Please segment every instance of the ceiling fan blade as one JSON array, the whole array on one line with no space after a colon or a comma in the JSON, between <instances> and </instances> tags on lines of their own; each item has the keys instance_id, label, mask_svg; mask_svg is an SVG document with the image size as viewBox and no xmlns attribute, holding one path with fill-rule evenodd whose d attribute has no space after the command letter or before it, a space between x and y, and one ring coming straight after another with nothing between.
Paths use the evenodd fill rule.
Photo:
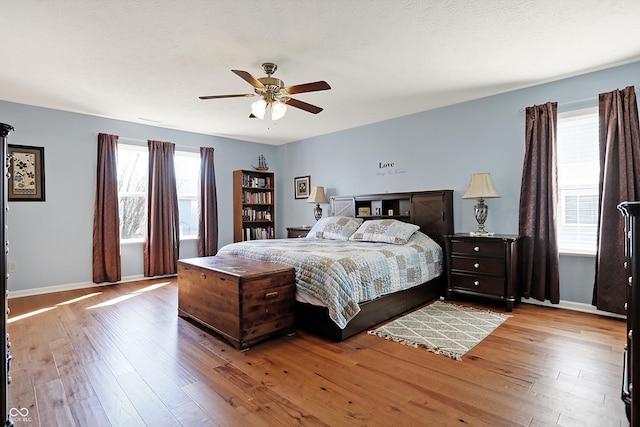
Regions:
<instances>
[{"instance_id":1,"label":"ceiling fan blade","mask_svg":"<svg viewBox=\"0 0 640 427\"><path fill-rule=\"evenodd\" d=\"M205 96L201 96L198 98L204 100L211 99L227 98L242 97L252 97L256 95L254 94L233 94L229 95L225 95Z\"/></svg>"},{"instance_id":2,"label":"ceiling fan blade","mask_svg":"<svg viewBox=\"0 0 640 427\"><path fill-rule=\"evenodd\" d=\"M317 81L317 82L295 85L283 88L290 94L293 94L309 92L326 90L331 89L330 85L324 81Z\"/></svg>"},{"instance_id":3,"label":"ceiling fan blade","mask_svg":"<svg viewBox=\"0 0 640 427\"><path fill-rule=\"evenodd\" d=\"M248 72L240 70L230 70L234 73L239 76L250 84L254 87L260 89L265 89L265 87L260 81L255 78Z\"/></svg>"},{"instance_id":4,"label":"ceiling fan blade","mask_svg":"<svg viewBox=\"0 0 640 427\"><path fill-rule=\"evenodd\" d=\"M286 105L288 105L304 110L313 114L317 114L322 111L323 111L323 108L292 98L290 98L286 101Z\"/></svg>"}]
</instances>

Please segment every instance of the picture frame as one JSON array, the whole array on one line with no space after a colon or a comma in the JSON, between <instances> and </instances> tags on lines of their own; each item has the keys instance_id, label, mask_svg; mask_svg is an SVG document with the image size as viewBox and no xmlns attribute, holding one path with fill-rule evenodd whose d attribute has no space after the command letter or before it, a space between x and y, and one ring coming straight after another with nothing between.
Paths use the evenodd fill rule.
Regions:
<instances>
[{"instance_id":1,"label":"picture frame","mask_svg":"<svg viewBox=\"0 0 640 427\"><path fill-rule=\"evenodd\" d=\"M309 197L310 191L310 176L303 176L299 177L294 177L294 193L295 199L304 199Z\"/></svg>"},{"instance_id":2,"label":"picture frame","mask_svg":"<svg viewBox=\"0 0 640 427\"><path fill-rule=\"evenodd\" d=\"M45 201L45 178L44 155L44 147L12 145L13 144L7 144L7 152L10 158L9 167L8 189L7 193L8 201Z\"/></svg>"}]
</instances>

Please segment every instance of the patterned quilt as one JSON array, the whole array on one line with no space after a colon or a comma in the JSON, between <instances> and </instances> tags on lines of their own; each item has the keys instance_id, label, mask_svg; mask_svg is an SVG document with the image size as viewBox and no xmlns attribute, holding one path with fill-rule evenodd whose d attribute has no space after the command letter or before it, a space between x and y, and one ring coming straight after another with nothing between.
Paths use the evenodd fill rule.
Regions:
<instances>
[{"instance_id":1,"label":"patterned quilt","mask_svg":"<svg viewBox=\"0 0 640 427\"><path fill-rule=\"evenodd\" d=\"M349 321L360 311L359 303L424 283L440 275L443 267L443 252L441 247L426 235L416 231L405 245L381 243L326 240L293 239L257 240L230 244L219 250L218 256L233 256L295 267L297 291L307 293L319 300L328 308L330 317L343 330Z\"/></svg>"}]
</instances>

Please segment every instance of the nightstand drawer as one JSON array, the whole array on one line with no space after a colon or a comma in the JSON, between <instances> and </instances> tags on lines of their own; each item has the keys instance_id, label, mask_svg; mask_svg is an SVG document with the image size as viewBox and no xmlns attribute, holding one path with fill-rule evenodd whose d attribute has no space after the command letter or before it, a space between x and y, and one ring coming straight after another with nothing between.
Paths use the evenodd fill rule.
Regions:
<instances>
[{"instance_id":1,"label":"nightstand drawer","mask_svg":"<svg viewBox=\"0 0 640 427\"><path fill-rule=\"evenodd\" d=\"M304 226L300 227L287 227L287 238L305 238L312 227L310 226Z\"/></svg>"},{"instance_id":2,"label":"nightstand drawer","mask_svg":"<svg viewBox=\"0 0 640 427\"><path fill-rule=\"evenodd\" d=\"M476 256L485 256L500 257L504 258L505 254L504 246L501 242L489 241L480 241L476 240L472 241L455 240L451 240L451 252L459 254L468 254Z\"/></svg>"},{"instance_id":3,"label":"nightstand drawer","mask_svg":"<svg viewBox=\"0 0 640 427\"><path fill-rule=\"evenodd\" d=\"M450 286L455 289L462 289L495 295L503 295L505 291L505 280L501 278L460 274L452 273Z\"/></svg>"},{"instance_id":4,"label":"nightstand drawer","mask_svg":"<svg viewBox=\"0 0 640 427\"><path fill-rule=\"evenodd\" d=\"M505 264L503 259L478 258L474 258L453 256L451 258L451 270L468 272L472 274L488 274L496 276L504 277L505 273Z\"/></svg>"}]
</instances>

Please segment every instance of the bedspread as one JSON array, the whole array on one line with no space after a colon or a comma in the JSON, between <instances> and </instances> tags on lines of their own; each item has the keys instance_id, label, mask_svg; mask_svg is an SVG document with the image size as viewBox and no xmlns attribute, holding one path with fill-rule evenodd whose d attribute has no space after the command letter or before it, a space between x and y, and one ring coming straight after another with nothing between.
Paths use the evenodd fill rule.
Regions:
<instances>
[{"instance_id":1,"label":"bedspread","mask_svg":"<svg viewBox=\"0 0 640 427\"><path fill-rule=\"evenodd\" d=\"M233 256L295 267L297 291L309 294L319 300L328 308L330 317L342 330L353 317L360 311L358 303L366 301L424 283L442 274L443 262L443 252L441 247L426 235L417 231L405 245L381 243L326 240L294 239L277 239L249 241L230 244L221 248L217 255L222 256Z\"/></svg>"}]
</instances>

